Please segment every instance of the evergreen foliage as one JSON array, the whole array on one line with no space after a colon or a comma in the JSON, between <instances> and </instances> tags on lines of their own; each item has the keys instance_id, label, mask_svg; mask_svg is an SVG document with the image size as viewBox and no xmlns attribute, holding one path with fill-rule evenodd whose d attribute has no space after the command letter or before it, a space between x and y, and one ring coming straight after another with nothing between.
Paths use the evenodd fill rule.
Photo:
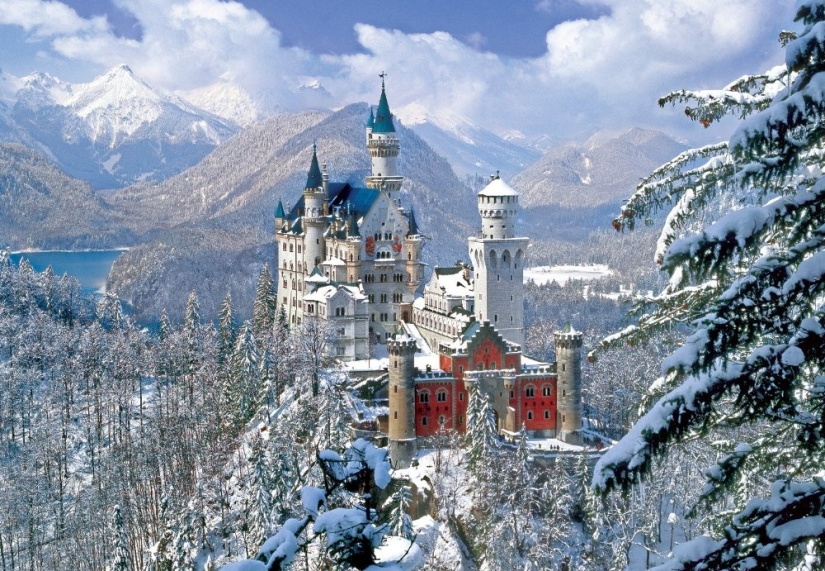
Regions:
<instances>
[{"instance_id":1,"label":"evergreen foliage","mask_svg":"<svg viewBox=\"0 0 825 571\"><path fill-rule=\"evenodd\" d=\"M786 65L768 73L739 79L720 91L674 92L659 103L690 102L685 114L707 126L725 115L738 115L743 121L728 143L687 151L643 180L615 223L617 229L632 228L636 220L646 220L658 209L673 204L660 239L657 260L671 279L652 307L643 307L638 328L630 328L612 339L635 342L651 332L676 323L689 323L694 333L662 363L665 374L656 387L665 392L622 441L600 460L593 486L603 492L635 485L653 470L654 458L667 452L676 442L718 434L722 428L732 430L719 461L707 470L701 505L696 510L728 508L724 523L713 538L702 536L674 549L673 559L661 569L787 568L805 564L815 568L825 563L825 485L821 470L825 456L825 375L825 309L822 304L825 288L825 180L823 169L822 119L825 114L825 3L807 0L798 9L801 34L786 34Z\"/></svg>"}]
</instances>

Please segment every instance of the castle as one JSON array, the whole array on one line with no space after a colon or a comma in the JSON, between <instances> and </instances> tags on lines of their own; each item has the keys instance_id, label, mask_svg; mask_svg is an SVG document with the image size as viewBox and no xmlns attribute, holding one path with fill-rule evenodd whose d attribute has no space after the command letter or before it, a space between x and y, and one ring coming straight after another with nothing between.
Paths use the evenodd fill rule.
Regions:
<instances>
[{"instance_id":1,"label":"castle","mask_svg":"<svg viewBox=\"0 0 825 571\"><path fill-rule=\"evenodd\" d=\"M326 166L320 167L315 146L301 198L287 211L279 200L275 215L275 235L279 258L278 301L292 327L311 319L325 320L335 336L333 353L342 360L368 359L371 343L385 344L389 355L387 428L390 456L396 467L408 466L415 455L418 437L433 435L442 427L465 432L470 387L476 386L485 393L493 406L500 432L515 433L523 427L533 436L554 437L573 444L582 443L581 368L582 335L568 326L555 334L556 363L540 363L523 355L524 337L523 270L529 239L517 236L518 193L495 174L477 197L481 228L478 236L468 238L471 266L462 264L449 268L435 267L421 297L415 298L424 277L424 265L420 260L422 240L413 210L404 208L397 196L404 180L396 168L400 147L383 80L378 107L371 111L366 124L366 144L372 168L363 188L328 181ZM416 360L422 352L437 359L417 367Z\"/></svg>"}]
</instances>

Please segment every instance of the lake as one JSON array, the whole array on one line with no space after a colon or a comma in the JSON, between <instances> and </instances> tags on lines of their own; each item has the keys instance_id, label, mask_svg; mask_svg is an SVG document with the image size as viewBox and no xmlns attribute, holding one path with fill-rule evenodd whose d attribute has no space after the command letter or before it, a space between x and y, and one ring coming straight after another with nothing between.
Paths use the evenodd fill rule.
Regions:
<instances>
[{"instance_id":1,"label":"lake","mask_svg":"<svg viewBox=\"0 0 825 571\"><path fill-rule=\"evenodd\" d=\"M100 250L98 251L40 251L11 253L10 259L14 263L18 263L21 257L26 258L37 272L41 272L51 265L54 273L57 277L67 274L76 277L79 281L84 291L99 294L105 293L106 279L115 260L122 254L124 250Z\"/></svg>"}]
</instances>

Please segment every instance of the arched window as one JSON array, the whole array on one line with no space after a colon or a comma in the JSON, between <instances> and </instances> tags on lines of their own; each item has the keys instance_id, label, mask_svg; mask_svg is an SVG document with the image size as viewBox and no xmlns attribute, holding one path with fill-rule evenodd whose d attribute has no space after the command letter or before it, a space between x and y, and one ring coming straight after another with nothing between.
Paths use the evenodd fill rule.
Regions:
<instances>
[{"instance_id":1,"label":"arched window","mask_svg":"<svg viewBox=\"0 0 825 571\"><path fill-rule=\"evenodd\" d=\"M422 426L426 426L428 424L428 420L426 416L423 416L422 419L422 423L421 421Z\"/></svg>"},{"instance_id":2,"label":"arched window","mask_svg":"<svg viewBox=\"0 0 825 571\"><path fill-rule=\"evenodd\" d=\"M447 400L447 391L442 389L438 390L436 394L438 403L439 402L446 402Z\"/></svg>"},{"instance_id":3,"label":"arched window","mask_svg":"<svg viewBox=\"0 0 825 571\"><path fill-rule=\"evenodd\" d=\"M533 411L528 411L527 414L527 420L533 420Z\"/></svg>"},{"instance_id":4,"label":"arched window","mask_svg":"<svg viewBox=\"0 0 825 571\"><path fill-rule=\"evenodd\" d=\"M531 398L535 396L535 387L531 386L527 386L525 389L525 396L529 398Z\"/></svg>"},{"instance_id":5,"label":"arched window","mask_svg":"<svg viewBox=\"0 0 825 571\"><path fill-rule=\"evenodd\" d=\"M550 419L550 411L548 410L544 410L544 419Z\"/></svg>"},{"instance_id":6,"label":"arched window","mask_svg":"<svg viewBox=\"0 0 825 571\"><path fill-rule=\"evenodd\" d=\"M419 402L422 403L428 403L429 401L429 392L425 391L423 391L419 393Z\"/></svg>"},{"instance_id":7,"label":"arched window","mask_svg":"<svg viewBox=\"0 0 825 571\"><path fill-rule=\"evenodd\" d=\"M542 396L544 396L546 397L551 395L551 387L549 386L544 386L542 389Z\"/></svg>"}]
</instances>

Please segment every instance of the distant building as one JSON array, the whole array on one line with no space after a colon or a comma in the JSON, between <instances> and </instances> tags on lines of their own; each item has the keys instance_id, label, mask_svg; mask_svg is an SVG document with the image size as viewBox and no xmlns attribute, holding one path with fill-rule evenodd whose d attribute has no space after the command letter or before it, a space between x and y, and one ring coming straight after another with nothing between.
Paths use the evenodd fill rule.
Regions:
<instances>
[{"instance_id":1,"label":"distant building","mask_svg":"<svg viewBox=\"0 0 825 571\"><path fill-rule=\"evenodd\" d=\"M342 360L367 359L371 341L386 343L389 355L389 407L388 430L390 455L395 465L408 466L415 454L417 437L435 434L440 427L465 432L469 389L478 386L492 402L500 431L515 433L524 426L531 435L559 438L574 445L582 443L581 368L582 336L569 325L555 335L557 361L543 364L524 356L524 300L523 273L529 238L517 236L518 193L496 175L477 196L481 227L477 236L467 238L472 267L463 263L449 268L435 268L419 299L414 297L423 279L422 238L412 209L406 210L395 196L404 182L396 167L400 148L383 83L379 104L366 123L366 146L373 166L363 188L330 182L314 148L302 197L288 212L279 201L275 216L275 235L279 258L278 300L292 326L299 326L307 319L326 319L337 339L334 352ZM416 353L423 350L438 355L437 365L418 370L415 366Z\"/></svg>"}]
</instances>

